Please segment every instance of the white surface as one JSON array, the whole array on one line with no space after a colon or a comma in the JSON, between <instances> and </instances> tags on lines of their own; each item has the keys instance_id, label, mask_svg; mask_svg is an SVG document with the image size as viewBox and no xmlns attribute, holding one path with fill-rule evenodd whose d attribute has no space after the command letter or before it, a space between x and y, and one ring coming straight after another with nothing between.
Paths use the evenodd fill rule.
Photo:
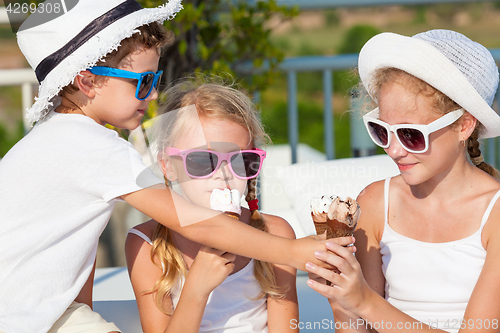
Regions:
<instances>
[{"instance_id":1,"label":"white surface","mask_svg":"<svg viewBox=\"0 0 500 333\"><path fill-rule=\"evenodd\" d=\"M113 322L125 333L142 333L137 307L127 271L126 267L117 267L115 268L101 268L96 270L94 286L94 310L107 320ZM297 279L297 288L299 304L300 321L300 325L306 325L310 322L312 328L316 322L316 329L302 329L303 332L324 332L325 323L330 323L333 319L332 312L327 300L322 296L307 286L307 274L303 272L299 272Z\"/></svg>"},{"instance_id":2,"label":"white surface","mask_svg":"<svg viewBox=\"0 0 500 333\"><path fill-rule=\"evenodd\" d=\"M291 149L289 145L273 145L265 148L267 154L259 177L260 195L260 208L263 210L270 210L291 208L291 204L279 179L279 175L283 173L283 169L291 165ZM305 144L298 144L298 163L315 163L327 160L324 154Z\"/></svg>"}]
</instances>

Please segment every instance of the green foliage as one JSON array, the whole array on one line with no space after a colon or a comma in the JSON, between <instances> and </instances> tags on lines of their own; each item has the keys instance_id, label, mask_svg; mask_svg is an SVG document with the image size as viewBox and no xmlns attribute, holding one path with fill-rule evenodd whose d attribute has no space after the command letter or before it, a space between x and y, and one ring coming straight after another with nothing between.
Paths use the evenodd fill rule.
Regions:
<instances>
[{"instance_id":1,"label":"green foliage","mask_svg":"<svg viewBox=\"0 0 500 333\"><path fill-rule=\"evenodd\" d=\"M301 99L298 103L299 133L299 141L307 144L321 151L324 151L323 108L322 104L314 101ZM288 142L287 103L282 101L274 103L270 109L263 110L262 119L266 130L269 134L274 144L283 144ZM349 137L350 137L349 114L345 113L341 115L335 114L334 123L336 158L345 158L351 156Z\"/></svg>"},{"instance_id":2,"label":"green foliage","mask_svg":"<svg viewBox=\"0 0 500 333\"><path fill-rule=\"evenodd\" d=\"M9 25L0 25L0 39L15 39L16 37L15 33L12 30Z\"/></svg>"},{"instance_id":3,"label":"green foliage","mask_svg":"<svg viewBox=\"0 0 500 333\"><path fill-rule=\"evenodd\" d=\"M420 6L415 6L415 16L413 22L415 24L425 24L427 21L426 15L427 13L427 8L429 7L422 5L418 5Z\"/></svg>"},{"instance_id":4,"label":"green foliage","mask_svg":"<svg viewBox=\"0 0 500 333\"><path fill-rule=\"evenodd\" d=\"M340 22L340 18L338 14L337 10L327 10L325 13L326 25L330 27L334 27L338 26Z\"/></svg>"},{"instance_id":5,"label":"green foliage","mask_svg":"<svg viewBox=\"0 0 500 333\"><path fill-rule=\"evenodd\" d=\"M291 8L283 6L278 6L275 0L265 1L260 1L255 5L251 5L243 1L237 2L217 0L210 1L192 0L187 0L182 2L184 7L177 15L175 19L166 22L165 26L174 33L175 39L172 45L166 49L160 61L160 66L164 71L167 82L195 73L215 74L223 77L228 76L234 78L242 79L241 83L248 91L263 90L271 83L276 76L278 63L283 59L283 52L270 41L271 28L269 24L271 18L279 16L283 20L287 20L297 15L299 10L295 7ZM163 0L144 0L140 3L147 8L160 5ZM248 72L243 73L238 71L239 66L248 62L252 63L254 68ZM265 60L268 64L266 70L258 69L263 65Z\"/></svg>"},{"instance_id":6,"label":"green foliage","mask_svg":"<svg viewBox=\"0 0 500 333\"><path fill-rule=\"evenodd\" d=\"M371 38L381 32L378 28L370 25L355 25L346 32L338 49L338 53L340 54L359 53L363 45ZM347 95L352 88L354 86L358 84L358 76L352 71L338 71L333 74L334 80L334 90Z\"/></svg>"},{"instance_id":7,"label":"green foliage","mask_svg":"<svg viewBox=\"0 0 500 333\"><path fill-rule=\"evenodd\" d=\"M450 3L440 3L442 4L438 4L433 7L435 13L439 18L441 22L445 22L449 24L453 23L453 20L456 14L462 11L470 9L466 3L458 3L454 4Z\"/></svg>"},{"instance_id":8,"label":"green foliage","mask_svg":"<svg viewBox=\"0 0 500 333\"><path fill-rule=\"evenodd\" d=\"M10 131L7 129L6 125L0 122L0 157L3 157L24 135L24 127L22 120L19 120L15 128Z\"/></svg>"},{"instance_id":9,"label":"green foliage","mask_svg":"<svg viewBox=\"0 0 500 333\"><path fill-rule=\"evenodd\" d=\"M364 44L372 37L382 32L377 28L373 26L369 25L355 25L348 30L345 35L343 41L338 50L339 53L343 54L354 53L358 53L361 49Z\"/></svg>"},{"instance_id":10,"label":"green foliage","mask_svg":"<svg viewBox=\"0 0 500 333\"><path fill-rule=\"evenodd\" d=\"M4 86L0 88L0 112L2 115L0 123L0 157L3 157L12 146L23 137L24 133L23 124L20 111L22 107L22 95L20 87L16 86Z\"/></svg>"}]
</instances>

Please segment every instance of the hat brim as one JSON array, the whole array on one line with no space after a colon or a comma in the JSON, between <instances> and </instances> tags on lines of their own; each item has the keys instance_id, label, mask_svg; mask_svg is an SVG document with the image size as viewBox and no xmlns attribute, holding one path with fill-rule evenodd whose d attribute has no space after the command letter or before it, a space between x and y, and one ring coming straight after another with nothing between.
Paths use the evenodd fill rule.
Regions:
<instances>
[{"instance_id":1,"label":"hat brim","mask_svg":"<svg viewBox=\"0 0 500 333\"><path fill-rule=\"evenodd\" d=\"M120 45L122 40L127 38L138 32L137 28L143 25L155 22L163 23L165 20L173 18L178 11L182 9L181 0L170 0L169 2L161 6L154 8L144 8L138 11L132 13L114 22L96 34L90 39L57 65L45 78L40 84L38 95L35 99L35 103L27 111L27 117L31 123L44 119L51 109L57 106L58 102L57 98L60 91L65 87L70 84L79 73L95 65L108 54L117 49Z\"/></svg>"},{"instance_id":2,"label":"hat brim","mask_svg":"<svg viewBox=\"0 0 500 333\"><path fill-rule=\"evenodd\" d=\"M475 117L486 129L481 134L482 139L500 136L500 117L486 102L474 88L460 71L448 58L430 44L420 39L400 35L392 33L382 33L370 39L363 47L360 53L358 64L359 74L364 86L371 95L374 72L379 69L392 67L400 69L426 82L450 98ZM371 97L376 101L375 96Z\"/></svg>"}]
</instances>

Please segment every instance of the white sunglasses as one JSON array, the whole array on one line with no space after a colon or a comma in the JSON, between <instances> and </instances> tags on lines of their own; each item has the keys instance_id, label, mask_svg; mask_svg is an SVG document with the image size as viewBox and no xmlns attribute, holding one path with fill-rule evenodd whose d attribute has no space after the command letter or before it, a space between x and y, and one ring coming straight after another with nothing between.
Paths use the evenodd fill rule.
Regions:
<instances>
[{"instance_id":1,"label":"white sunglasses","mask_svg":"<svg viewBox=\"0 0 500 333\"><path fill-rule=\"evenodd\" d=\"M383 148L388 148L391 141L391 133L395 133L398 141L404 149L411 153L423 153L427 151L429 147L429 134L441 129L452 124L462 116L464 112L463 108L448 113L427 125L419 124L404 124L390 125L378 119L379 113L379 109L377 108L363 116L364 123L370 136L374 143Z\"/></svg>"}]
</instances>

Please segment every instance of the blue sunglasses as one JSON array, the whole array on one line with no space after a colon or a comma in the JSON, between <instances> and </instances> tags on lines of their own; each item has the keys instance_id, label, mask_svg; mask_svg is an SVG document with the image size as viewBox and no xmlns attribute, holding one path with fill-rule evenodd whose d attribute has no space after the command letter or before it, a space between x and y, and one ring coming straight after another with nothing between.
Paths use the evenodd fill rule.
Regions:
<instances>
[{"instance_id":1,"label":"blue sunglasses","mask_svg":"<svg viewBox=\"0 0 500 333\"><path fill-rule=\"evenodd\" d=\"M161 78L163 71L158 71L157 73L151 72L137 73L120 69L100 66L96 66L88 69L91 73L96 75L113 77L133 79L138 80L135 96L138 100L143 100L147 98L150 94L153 88L157 89L158 84Z\"/></svg>"}]
</instances>

